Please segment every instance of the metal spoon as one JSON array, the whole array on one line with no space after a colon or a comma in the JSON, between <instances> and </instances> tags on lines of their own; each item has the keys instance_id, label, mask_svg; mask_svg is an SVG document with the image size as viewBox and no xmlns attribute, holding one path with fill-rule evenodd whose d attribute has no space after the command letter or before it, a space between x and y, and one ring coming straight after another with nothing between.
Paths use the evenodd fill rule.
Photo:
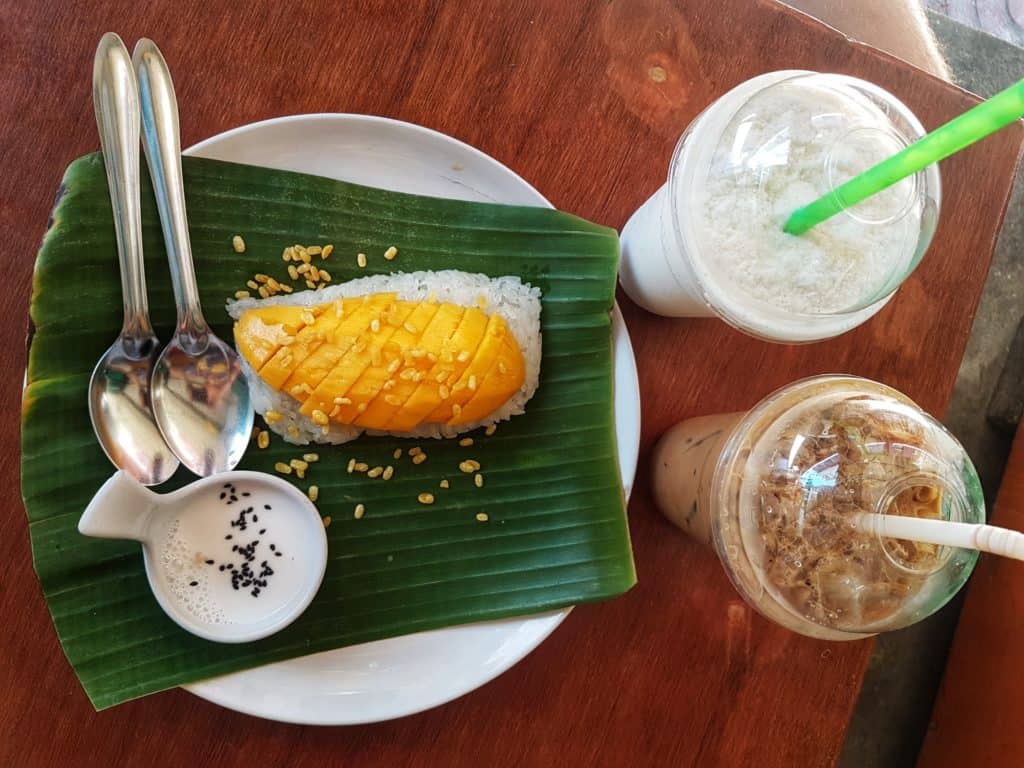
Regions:
<instances>
[{"instance_id":1,"label":"metal spoon","mask_svg":"<svg viewBox=\"0 0 1024 768\"><path fill-rule=\"evenodd\" d=\"M142 247L140 209L140 112L135 76L130 56L118 34L108 33L102 37L95 54L93 73L93 99L113 211L122 287L124 319L120 335L95 366L89 385L89 413L98 441L111 461L145 485L164 483L180 465L166 444L155 422L150 401L150 377L158 355L159 343L149 322Z\"/></svg>"},{"instance_id":2,"label":"metal spoon","mask_svg":"<svg viewBox=\"0 0 1024 768\"><path fill-rule=\"evenodd\" d=\"M253 420L249 389L236 352L211 332L202 314L189 241L180 155L179 122L174 88L166 62L156 45L150 39L139 39L132 56L137 76L142 112L143 143L153 185L169 260L177 310L177 333L158 359L152 378L153 413L165 440L184 465L201 477L232 469L240 460L249 441Z\"/></svg>"}]
</instances>

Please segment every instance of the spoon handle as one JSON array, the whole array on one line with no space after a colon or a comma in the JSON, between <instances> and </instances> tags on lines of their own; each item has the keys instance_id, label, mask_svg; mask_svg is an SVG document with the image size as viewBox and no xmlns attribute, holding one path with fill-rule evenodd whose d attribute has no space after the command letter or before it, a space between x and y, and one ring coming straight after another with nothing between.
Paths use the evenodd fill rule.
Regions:
<instances>
[{"instance_id":1,"label":"spoon handle","mask_svg":"<svg viewBox=\"0 0 1024 768\"><path fill-rule=\"evenodd\" d=\"M153 185L168 257L177 307L179 339L187 352L194 353L201 351L205 344L208 328L202 315L189 238L181 163L178 113L174 87L166 62L156 44L145 37L136 44L132 58L137 76L141 105L143 143Z\"/></svg>"},{"instance_id":2,"label":"spoon handle","mask_svg":"<svg viewBox=\"0 0 1024 768\"><path fill-rule=\"evenodd\" d=\"M142 244L140 203L140 108L132 60L120 37L111 31L102 37L95 54L93 70L93 101L112 206L122 287L124 317L122 336L130 340L146 340L154 335L149 320ZM129 353L143 356L148 353L143 350L126 349Z\"/></svg>"}]
</instances>

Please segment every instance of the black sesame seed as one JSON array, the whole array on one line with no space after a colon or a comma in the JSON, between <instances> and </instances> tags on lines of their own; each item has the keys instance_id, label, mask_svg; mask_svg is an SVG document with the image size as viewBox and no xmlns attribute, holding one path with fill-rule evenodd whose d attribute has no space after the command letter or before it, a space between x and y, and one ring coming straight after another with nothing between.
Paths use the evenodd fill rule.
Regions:
<instances>
[{"instance_id":1,"label":"black sesame seed","mask_svg":"<svg viewBox=\"0 0 1024 768\"><path fill-rule=\"evenodd\" d=\"M264 528L259 531L259 534L262 535L266 533L266 529Z\"/></svg>"},{"instance_id":2,"label":"black sesame seed","mask_svg":"<svg viewBox=\"0 0 1024 768\"><path fill-rule=\"evenodd\" d=\"M269 504L265 504L264 507L265 510L271 510L271 506Z\"/></svg>"},{"instance_id":3,"label":"black sesame seed","mask_svg":"<svg viewBox=\"0 0 1024 768\"><path fill-rule=\"evenodd\" d=\"M226 498L227 494L226 492L221 492L219 497L221 501L222 500Z\"/></svg>"},{"instance_id":4,"label":"black sesame seed","mask_svg":"<svg viewBox=\"0 0 1024 768\"><path fill-rule=\"evenodd\" d=\"M272 551L276 550L276 545L272 543L272 544L269 545L270 550Z\"/></svg>"},{"instance_id":5,"label":"black sesame seed","mask_svg":"<svg viewBox=\"0 0 1024 768\"><path fill-rule=\"evenodd\" d=\"M225 536L225 540L229 540L233 538L231 534L229 534Z\"/></svg>"},{"instance_id":6,"label":"black sesame seed","mask_svg":"<svg viewBox=\"0 0 1024 768\"><path fill-rule=\"evenodd\" d=\"M208 565L212 565L214 564L214 560L210 559L208 559L204 562Z\"/></svg>"},{"instance_id":7,"label":"black sesame seed","mask_svg":"<svg viewBox=\"0 0 1024 768\"><path fill-rule=\"evenodd\" d=\"M198 581L191 581L189 585L193 587L198 586Z\"/></svg>"},{"instance_id":8,"label":"black sesame seed","mask_svg":"<svg viewBox=\"0 0 1024 768\"><path fill-rule=\"evenodd\" d=\"M248 497L251 495L250 492L242 492L242 494L240 494L244 497Z\"/></svg>"},{"instance_id":9,"label":"black sesame seed","mask_svg":"<svg viewBox=\"0 0 1024 768\"><path fill-rule=\"evenodd\" d=\"M275 552L275 555L279 557L283 555L282 554L281 552Z\"/></svg>"}]
</instances>

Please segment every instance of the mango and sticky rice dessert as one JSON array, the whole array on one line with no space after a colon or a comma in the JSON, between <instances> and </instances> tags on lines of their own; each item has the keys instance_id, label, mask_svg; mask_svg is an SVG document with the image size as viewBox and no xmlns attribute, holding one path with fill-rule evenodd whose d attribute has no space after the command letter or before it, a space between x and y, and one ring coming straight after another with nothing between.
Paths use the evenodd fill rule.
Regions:
<instances>
[{"instance_id":1,"label":"mango and sticky rice dessert","mask_svg":"<svg viewBox=\"0 0 1024 768\"><path fill-rule=\"evenodd\" d=\"M252 392L254 406L273 430L294 444L347 442L363 432L411 437L449 437L523 413L538 384L541 349L539 290L511 276L496 278L450 270L373 276L326 288L263 299L245 299L229 302L228 311L235 320L234 336Z\"/></svg>"}]
</instances>

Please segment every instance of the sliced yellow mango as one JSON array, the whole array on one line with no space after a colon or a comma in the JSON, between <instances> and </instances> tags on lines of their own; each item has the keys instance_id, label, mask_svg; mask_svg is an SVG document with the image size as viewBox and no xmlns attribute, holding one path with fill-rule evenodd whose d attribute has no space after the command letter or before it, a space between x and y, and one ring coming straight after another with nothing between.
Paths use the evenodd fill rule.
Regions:
<instances>
[{"instance_id":1,"label":"sliced yellow mango","mask_svg":"<svg viewBox=\"0 0 1024 768\"><path fill-rule=\"evenodd\" d=\"M464 370L457 377L453 375L447 380L451 395L421 421L425 423L446 423L455 418L460 418L461 409L471 398L500 351L504 338L508 333L507 325L499 315L493 314L489 318L483 339Z\"/></svg>"},{"instance_id":2,"label":"sliced yellow mango","mask_svg":"<svg viewBox=\"0 0 1024 768\"><path fill-rule=\"evenodd\" d=\"M235 338L240 352L270 387L288 394L301 404L299 411L324 428L330 421L376 429L407 432L421 423L459 424L479 420L506 402L521 386L525 374L522 354L501 315L488 315L476 308L432 301L397 301L395 293L382 293L313 306L263 306L245 312L235 325Z\"/></svg>"},{"instance_id":3,"label":"sliced yellow mango","mask_svg":"<svg viewBox=\"0 0 1024 768\"><path fill-rule=\"evenodd\" d=\"M366 408L365 404L375 395L383 382L382 378L373 390L369 384L362 384L357 390L353 387L375 360L380 362L380 371L387 375L382 350L396 330L396 326L386 321L380 324L378 331L364 334L344 356L304 403L299 411L315 419L314 410L318 410L339 423L350 424ZM409 302L397 302L390 311L390 316L399 322L399 327L405 322L416 305ZM349 402L337 402L345 399Z\"/></svg>"},{"instance_id":4,"label":"sliced yellow mango","mask_svg":"<svg viewBox=\"0 0 1024 768\"><path fill-rule=\"evenodd\" d=\"M274 389L280 391L292 370L323 342L323 333L317 329L316 323L305 326L295 334L292 342L279 348L264 364L259 370L260 377L270 386Z\"/></svg>"},{"instance_id":5,"label":"sliced yellow mango","mask_svg":"<svg viewBox=\"0 0 1024 768\"><path fill-rule=\"evenodd\" d=\"M377 345L378 352L375 362L371 351L371 364L351 387L348 396L352 401L350 408L356 410L351 422L372 429L382 429L385 423L366 419L358 420L370 413L370 407L374 400L394 397L384 389L388 381L394 382L391 387L417 373L417 362L426 359L426 351L419 346L429 328L438 323L453 305L449 304L437 305L425 323L422 318L427 313L421 309L425 304L408 304L412 311L401 319L402 323L388 339L384 339L383 346ZM413 315L421 315L420 323L416 322ZM342 408L341 419L347 415ZM462 307L456 307L461 315Z\"/></svg>"},{"instance_id":6,"label":"sliced yellow mango","mask_svg":"<svg viewBox=\"0 0 1024 768\"><path fill-rule=\"evenodd\" d=\"M378 317L394 300L395 294L375 294L370 297L370 301L364 302L361 297L343 300L340 317L333 304L317 318L318 325L322 321L326 339L320 346L294 369L283 385L282 389L303 403L356 342L361 333L368 330L373 319Z\"/></svg>"},{"instance_id":7,"label":"sliced yellow mango","mask_svg":"<svg viewBox=\"0 0 1024 768\"><path fill-rule=\"evenodd\" d=\"M487 315L475 308L467 308L459 325L451 336L441 345L437 360L428 371L425 378L415 386L401 406L394 409L385 428L392 431L409 431L423 421L426 416L439 407L443 400L442 393L450 397L449 381L455 382L472 360L472 352L480 345L488 324Z\"/></svg>"},{"instance_id":8,"label":"sliced yellow mango","mask_svg":"<svg viewBox=\"0 0 1024 768\"><path fill-rule=\"evenodd\" d=\"M449 423L453 425L473 422L482 419L506 403L521 387L525 378L525 363L521 350L510 333L504 337L502 347L483 380L478 383L474 394L463 406L459 417L452 419Z\"/></svg>"},{"instance_id":9,"label":"sliced yellow mango","mask_svg":"<svg viewBox=\"0 0 1024 768\"><path fill-rule=\"evenodd\" d=\"M379 429L383 429L392 415L416 388L418 383L410 379L402 379L399 374L405 363L401 350L411 350L417 347L420 336L420 330L428 327L441 305L434 302L422 302L417 305L406 321L411 329L416 329L414 334L403 325L399 327L384 348L383 353L385 370L392 384L385 390L383 382L379 394L370 402L364 413L358 416L355 423L359 425Z\"/></svg>"},{"instance_id":10,"label":"sliced yellow mango","mask_svg":"<svg viewBox=\"0 0 1024 768\"><path fill-rule=\"evenodd\" d=\"M256 372L278 351L282 342L295 335L304 325L301 316L306 308L290 306L265 306L245 311L234 325L234 333L237 349Z\"/></svg>"}]
</instances>

